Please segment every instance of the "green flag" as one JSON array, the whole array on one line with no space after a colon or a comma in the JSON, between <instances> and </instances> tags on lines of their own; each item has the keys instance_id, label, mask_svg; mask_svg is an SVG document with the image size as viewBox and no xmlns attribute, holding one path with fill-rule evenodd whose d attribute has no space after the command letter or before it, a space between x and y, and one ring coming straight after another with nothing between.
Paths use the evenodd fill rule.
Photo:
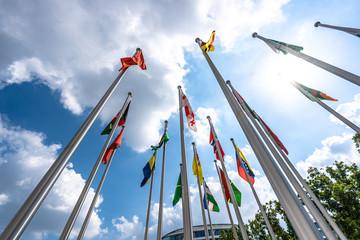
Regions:
<instances>
[{"instance_id":1,"label":"green flag","mask_svg":"<svg viewBox=\"0 0 360 240\"><path fill-rule=\"evenodd\" d=\"M295 82L296 84L309 93L315 97L319 100L325 100L334 101L338 101L338 100L333 98L318 90L313 89L305 86L299 83ZM302 95L306 96L309 100L313 101L315 100L313 100L304 94Z\"/></svg>"},{"instance_id":2,"label":"green flag","mask_svg":"<svg viewBox=\"0 0 360 240\"><path fill-rule=\"evenodd\" d=\"M167 130L165 130L165 131L158 145L159 146L152 146L150 147L154 150L156 150L160 149L163 143L169 141L169 136L168 138Z\"/></svg>"},{"instance_id":3,"label":"green flag","mask_svg":"<svg viewBox=\"0 0 360 240\"><path fill-rule=\"evenodd\" d=\"M303 47L295 45L293 45L282 42L270 39L268 39L274 42L290 48L296 51L301 52L299 51L303 50ZM276 49L280 51L285 55L288 53L284 50L276 47Z\"/></svg>"},{"instance_id":4,"label":"green flag","mask_svg":"<svg viewBox=\"0 0 360 240\"><path fill-rule=\"evenodd\" d=\"M172 201L173 206L175 206L182 196L182 191L181 178L181 174L180 172L177 184L175 191L173 202Z\"/></svg>"},{"instance_id":5,"label":"green flag","mask_svg":"<svg viewBox=\"0 0 360 240\"><path fill-rule=\"evenodd\" d=\"M240 208L241 205L241 193L233 183L234 182L230 181L235 197L237 204ZM230 203L232 203L231 198L230 199Z\"/></svg>"}]
</instances>

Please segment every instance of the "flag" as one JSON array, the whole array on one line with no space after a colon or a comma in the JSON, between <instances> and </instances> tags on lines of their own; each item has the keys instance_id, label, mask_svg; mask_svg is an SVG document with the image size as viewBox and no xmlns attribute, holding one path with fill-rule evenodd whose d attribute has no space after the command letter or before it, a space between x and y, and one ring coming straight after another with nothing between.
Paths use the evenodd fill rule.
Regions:
<instances>
[{"instance_id":1,"label":"flag","mask_svg":"<svg viewBox=\"0 0 360 240\"><path fill-rule=\"evenodd\" d=\"M182 91L180 88L181 91L182 107L184 107L187 120L188 124L188 127L192 130L196 132L197 131L197 127L196 126L194 114L187 97L186 96Z\"/></svg>"},{"instance_id":2,"label":"flag","mask_svg":"<svg viewBox=\"0 0 360 240\"><path fill-rule=\"evenodd\" d=\"M151 157L149 161L148 161L143 169L143 172L144 178L141 183L141 187L143 187L149 180L154 170L156 158L156 150Z\"/></svg>"},{"instance_id":3,"label":"flag","mask_svg":"<svg viewBox=\"0 0 360 240\"><path fill-rule=\"evenodd\" d=\"M122 139L124 128L123 126L123 128L119 134L112 143L107 149L104 155L102 160L103 164L106 164L109 158L113 152L113 151L119 147L120 147Z\"/></svg>"},{"instance_id":4,"label":"flag","mask_svg":"<svg viewBox=\"0 0 360 240\"><path fill-rule=\"evenodd\" d=\"M132 65L138 65L142 70L146 70L146 68L145 61L143 56L142 51L140 51L133 57L121 58L120 61L121 59L122 67L118 70L120 71L127 68L128 67Z\"/></svg>"},{"instance_id":5,"label":"flag","mask_svg":"<svg viewBox=\"0 0 360 240\"><path fill-rule=\"evenodd\" d=\"M281 45L288 47L296 51L301 52L299 51L303 50L303 47L295 45L293 45L282 42L270 39L268 40L270 40ZM280 48L276 47L275 48L280 51L285 55L288 53L284 50Z\"/></svg>"},{"instance_id":6,"label":"flag","mask_svg":"<svg viewBox=\"0 0 360 240\"><path fill-rule=\"evenodd\" d=\"M241 177L246 181L248 182L245 171L246 171L253 185L255 181L255 176L250 166L246 160L244 156L238 147L236 145L236 148L238 152L238 154L235 153L237 162L238 173L240 177ZM242 162L239 158L239 155L242 160Z\"/></svg>"},{"instance_id":7,"label":"flag","mask_svg":"<svg viewBox=\"0 0 360 240\"><path fill-rule=\"evenodd\" d=\"M224 160L224 156L225 154L218 139L217 140L217 136L216 135L216 140L214 139L211 129L210 130L210 137L209 142L211 146L212 144L214 152L216 155L216 157L219 161L220 159L220 158L217 151L215 141L217 141L219 146L222 157Z\"/></svg>"},{"instance_id":8,"label":"flag","mask_svg":"<svg viewBox=\"0 0 360 240\"><path fill-rule=\"evenodd\" d=\"M205 52L214 51L215 47L212 45L214 41L215 37L215 29L211 34L210 38L209 39L206 43L204 42L201 43L201 49Z\"/></svg>"},{"instance_id":9,"label":"flag","mask_svg":"<svg viewBox=\"0 0 360 240\"><path fill-rule=\"evenodd\" d=\"M116 120L116 115L112 120L106 127L102 132L101 135L106 135L110 134L111 131L114 125ZM118 124L118 127L124 125L126 121L130 105L131 102L130 102L124 112L123 115L120 120Z\"/></svg>"},{"instance_id":10,"label":"flag","mask_svg":"<svg viewBox=\"0 0 360 240\"><path fill-rule=\"evenodd\" d=\"M182 189L181 178L181 174L180 172L179 176L175 191L174 197L173 200L172 205L175 206L182 196Z\"/></svg>"},{"instance_id":11,"label":"flag","mask_svg":"<svg viewBox=\"0 0 360 240\"><path fill-rule=\"evenodd\" d=\"M228 202L232 203L231 198L229 191L229 189L227 183L225 179L225 176L222 170L219 168L221 175L221 177L223 185L225 191L225 195ZM232 182L233 181L229 180L234 193L235 198L238 206L240 207L241 205L241 193Z\"/></svg>"},{"instance_id":12,"label":"flag","mask_svg":"<svg viewBox=\"0 0 360 240\"><path fill-rule=\"evenodd\" d=\"M238 96L243 101L246 107L255 119L259 120L257 117L257 116L254 112L246 102L239 93L235 90L235 93L233 90L233 94L235 97ZM238 100L239 104L241 102L236 98ZM246 110L244 109L243 109L244 111ZM240 105L241 107L241 104Z\"/></svg>"},{"instance_id":13,"label":"flag","mask_svg":"<svg viewBox=\"0 0 360 240\"><path fill-rule=\"evenodd\" d=\"M306 91L308 92L319 100L324 100L335 101L339 101L336 99L334 99L329 96L328 96L324 93L318 90L313 89L305 86L299 83L295 82L295 83ZM308 97L304 94L306 97L312 101L313 101L312 99Z\"/></svg>"},{"instance_id":14,"label":"flag","mask_svg":"<svg viewBox=\"0 0 360 240\"><path fill-rule=\"evenodd\" d=\"M204 184L203 183L203 176L202 169L198 155L198 154L196 151L193 158L193 162L192 167L193 173L196 177L199 176L200 181L200 185Z\"/></svg>"},{"instance_id":15,"label":"flag","mask_svg":"<svg viewBox=\"0 0 360 240\"><path fill-rule=\"evenodd\" d=\"M154 150L156 150L160 149L163 143L169 141L169 138L167 133L167 129L165 129L165 131L158 145L156 146L152 146L150 147Z\"/></svg>"},{"instance_id":16,"label":"flag","mask_svg":"<svg viewBox=\"0 0 360 240\"><path fill-rule=\"evenodd\" d=\"M206 184L205 180L204 182L205 190L203 201L204 201L204 207L206 210L208 205L209 206L209 210L216 212L219 212L219 208L217 203L215 199L210 190ZM207 203L206 205L206 200L207 198ZM206 193L206 197L205 196Z\"/></svg>"}]
</instances>

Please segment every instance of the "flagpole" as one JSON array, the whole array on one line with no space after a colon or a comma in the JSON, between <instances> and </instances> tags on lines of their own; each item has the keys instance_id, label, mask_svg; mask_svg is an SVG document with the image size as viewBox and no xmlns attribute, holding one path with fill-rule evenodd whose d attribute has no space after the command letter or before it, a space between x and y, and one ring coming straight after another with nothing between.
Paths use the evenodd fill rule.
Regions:
<instances>
[{"instance_id":1,"label":"flagpole","mask_svg":"<svg viewBox=\"0 0 360 240\"><path fill-rule=\"evenodd\" d=\"M197 180L199 193L199 197L201 205L201 210L202 214L203 222L205 237L206 240L209 240L209 236L207 226L206 217L204 208L204 204L202 199L202 195L200 179L198 171L198 168L196 164L197 172ZM192 142L193 149L194 155L195 160L197 157L197 152L195 142Z\"/></svg>"},{"instance_id":2,"label":"flagpole","mask_svg":"<svg viewBox=\"0 0 360 240\"><path fill-rule=\"evenodd\" d=\"M208 215L209 222L212 238L212 240L215 240L214 231L213 233L213 228L211 220L209 207L208 204L207 194L205 188L205 184L203 184L203 188L205 201L206 206Z\"/></svg>"},{"instance_id":3,"label":"flagpole","mask_svg":"<svg viewBox=\"0 0 360 240\"><path fill-rule=\"evenodd\" d=\"M360 134L360 128L347 119L331 108L321 101L319 100L311 94L306 91L299 86L294 82L292 82L292 85L302 93L309 98L313 100L321 106L326 110L332 114L344 123L349 127L353 129L356 132Z\"/></svg>"},{"instance_id":4,"label":"flagpole","mask_svg":"<svg viewBox=\"0 0 360 240\"><path fill-rule=\"evenodd\" d=\"M166 152L166 148L167 142L166 140L163 144L164 144L163 149L163 156L162 167L161 178L160 195L159 206L158 223L157 236L157 240L161 240L162 236L162 226L163 218L163 201L164 189L165 171ZM166 133L168 129L168 122L166 119L164 122L165 126L164 127L164 133Z\"/></svg>"},{"instance_id":5,"label":"flagpole","mask_svg":"<svg viewBox=\"0 0 360 240\"><path fill-rule=\"evenodd\" d=\"M261 166L281 204L295 231L300 240L305 239L321 239L322 237L314 225L292 189L277 165L276 164L273 158L264 145L261 139L246 117L233 97L230 91L227 87L223 78L209 57L208 54L202 51L205 58L214 74L215 77L238 121L241 127ZM196 40L200 47L201 41L198 37Z\"/></svg>"},{"instance_id":6,"label":"flagpole","mask_svg":"<svg viewBox=\"0 0 360 240\"><path fill-rule=\"evenodd\" d=\"M225 180L228 187L231 199L233 204L234 210L238 220L238 224L243 238L244 240L248 240L248 237L246 231L245 226L242 219L233 190L231 186L227 171L225 166L223 157L220 151L220 149L216 133L211 119L210 116L207 116L208 122L209 120L210 129L214 138L214 140L216 148L217 153L220 159L220 162L225 176Z\"/></svg>"},{"instance_id":7,"label":"flagpole","mask_svg":"<svg viewBox=\"0 0 360 240\"><path fill-rule=\"evenodd\" d=\"M257 122L255 120L245 105L243 101L232 86L230 81L227 81L228 86L229 85L238 101L246 114L256 128L258 132L261 136L270 151L277 161L280 166L283 170L286 176L299 195L311 214L319 225L326 237L330 240L335 240L337 239L329 226L326 222L323 217L313 203L305 192L284 161L271 143L263 131L268 132L266 134L270 135L267 130L265 126L263 125L261 121ZM310 223L314 224L312 220L310 218ZM264 130L264 131L260 127L261 126ZM256 114L254 110L254 114Z\"/></svg>"},{"instance_id":8,"label":"flagpole","mask_svg":"<svg viewBox=\"0 0 360 240\"><path fill-rule=\"evenodd\" d=\"M267 134L273 144L280 153L287 164L293 172L302 185L310 196L312 200L323 215L334 230L341 240L347 240L347 238L342 231L334 221L317 197L297 170L286 155L285 154L280 148L271 135L266 131ZM255 111L253 112L257 115Z\"/></svg>"},{"instance_id":9,"label":"flagpole","mask_svg":"<svg viewBox=\"0 0 360 240\"><path fill-rule=\"evenodd\" d=\"M100 153L98 158L95 163L89 177L88 178L84 187L71 213L59 239L64 239L64 240L68 239L72 229L75 223L79 213L85 200L92 183L98 170L102 160L105 154L106 149L107 149L116 129L116 127L120 121L120 120L129 104L131 100L132 96L133 95L129 92L127 97L119 113L117 114L114 126L111 130Z\"/></svg>"},{"instance_id":10,"label":"flagpole","mask_svg":"<svg viewBox=\"0 0 360 240\"><path fill-rule=\"evenodd\" d=\"M20 238L22 234L42 203L60 175L75 151L99 114L118 85L127 70L123 69L119 74L107 91L97 104L79 129L43 177L13 218L1 234L0 239L16 239ZM135 55L142 49L138 48L137 47Z\"/></svg>"},{"instance_id":11,"label":"flagpole","mask_svg":"<svg viewBox=\"0 0 360 240\"><path fill-rule=\"evenodd\" d=\"M220 175L219 170L217 165L216 160L214 160L215 168L216 168L219 179L221 186L222 191L225 203L229 217L232 228L233 233L234 233L235 240L238 240L238 238L236 230L231 214L228 202L226 197L224 183L223 185L222 179Z\"/></svg>"},{"instance_id":12,"label":"flagpole","mask_svg":"<svg viewBox=\"0 0 360 240\"><path fill-rule=\"evenodd\" d=\"M263 37L259 35L256 32L252 34L253 38L258 38L262 40L266 43L271 45L274 47L281 49L294 55L325 70L334 74L359 86L360 86L360 77L356 75L339 68L312 57L300 52L294 50L286 46L277 43Z\"/></svg>"},{"instance_id":13,"label":"flagpole","mask_svg":"<svg viewBox=\"0 0 360 240\"><path fill-rule=\"evenodd\" d=\"M157 150L155 150L155 158L153 167L151 175L151 179L150 188L148 204L147 212L146 223L145 227L144 240L147 240L148 238L148 232L150 216L151 204L152 196L153 184L153 180L155 171L156 161Z\"/></svg>"},{"instance_id":14,"label":"flagpole","mask_svg":"<svg viewBox=\"0 0 360 240\"><path fill-rule=\"evenodd\" d=\"M188 240L192 240L193 238L193 231L191 215L190 199L189 194L188 180L187 167L186 153L185 146L184 125L183 120L182 101L181 96L181 86L178 86L179 100L179 111L180 125L181 147L182 167L183 169L181 177L182 185L183 189L182 194L183 204L183 208L184 230L184 239Z\"/></svg>"},{"instance_id":15,"label":"flagpole","mask_svg":"<svg viewBox=\"0 0 360 240\"><path fill-rule=\"evenodd\" d=\"M248 182L255 198L261 212L267 227L270 235L273 240L276 240L276 238L272 228L266 214L262 204L261 203L256 192L248 174L244 166L244 171ZM235 142L233 138L229 139L231 140L233 144L235 149L236 155L241 162L242 165L245 166L245 164L243 160L239 155Z\"/></svg>"},{"instance_id":16,"label":"flagpole","mask_svg":"<svg viewBox=\"0 0 360 240\"><path fill-rule=\"evenodd\" d=\"M314 24L315 27L321 26L322 27L333 29L342 31L355 36L360 37L360 29L356 28L341 27L337 26L329 25L325 24L321 24L319 21Z\"/></svg>"},{"instance_id":17,"label":"flagpole","mask_svg":"<svg viewBox=\"0 0 360 240\"><path fill-rule=\"evenodd\" d=\"M80 240L82 239L84 235L91 217L92 213L98 198L99 194L101 190L106 177L112 160L114 155L115 155L116 149L116 147L111 154L111 155L108 162L103 174L103 175L99 183L98 187L94 196L91 204L88 210L87 214L80 231L77 239ZM126 127L122 126L122 130L121 131Z\"/></svg>"}]
</instances>

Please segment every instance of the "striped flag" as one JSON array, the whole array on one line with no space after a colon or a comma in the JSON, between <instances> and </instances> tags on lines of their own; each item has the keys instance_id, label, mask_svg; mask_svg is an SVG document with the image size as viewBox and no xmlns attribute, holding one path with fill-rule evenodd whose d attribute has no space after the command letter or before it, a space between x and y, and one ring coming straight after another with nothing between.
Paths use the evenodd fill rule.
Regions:
<instances>
[{"instance_id":1,"label":"striped flag","mask_svg":"<svg viewBox=\"0 0 360 240\"><path fill-rule=\"evenodd\" d=\"M150 147L154 150L157 150L161 148L163 143L169 141L168 132L167 134L167 129L165 129L165 131L158 145L156 146L152 146Z\"/></svg>"},{"instance_id":2,"label":"striped flag","mask_svg":"<svg viewBox=\"0 0 360 240\"><path fill-rule=\"evenodd\" d=\"M148 161L143 169L143 172L144 178L141 183L141 187L143 187L149 180L154 170L156 158L156 150L151 157L149 161Z\"/></svg>"},{"instance_id":3,"label":"striped flag","mask_svg":"<svg viewBox=\"0 0 360 240\"><path fill-rule=\"evenodd\" d=\"M207 185L205 181L204 182L205 189L203 201L204 201L204 206L206 210L208 205L209 206L209 210L216 212L219 212L219 208L217 203L215 199ZM207 200L207 205L206 202L206 198ZM205 195L206 193L206 197Z\"/></svg>"},{"instance_id":4,"label":"striped flag","mask_svg":"<svg viewBox=\"0 0 360 240\"><path fill-rule=\"evenodd\" d=\"M238 154L235 153L237 162L238 173L244 180L248 182L245 171L246 171L253 185L255 181L255 176L250 166L246 160L244 156L238 147L236 145L236 148L238 152ZM239 158L240 155L241 161Z\"/></svg>"},{"instance_id":5,"label":"striped flag","mask_svg":"<svg viewBox=\"0 0 360 240\"><path fill-rule=\"evenodd\" d=\"M334 101L338 101L338 100L333 98L318 90L313 89L305 86L299 83L295 82L295 83L306 91L308 92L319 100L325 100ZM304 94L306 97L312 101L314 101L308 97Z\"/></svg>"},{"instance_id":6,"label":"striped flag","mask_svg":"<svg viewBox=\"0 0 360 240\"><path fill-rule=\"evenodd\" d=\"M112 120L106 127L101 134L102 135L109 135L116 121L116 115ZM124 125L126 121L130 105L131 102L129 102L129 103L123 114L123 115L120 120L117 126L118 127Z\"/></svg>"},{"instance_id":7,"label":"striped flag","mask_svg":"<svg viewBox=\"0 0 360 240\"><path fill-rule=\"evenodd\" d=\"M205 52L214 51L215 47L212 45L215 39L215 29L211 34L210 38L209 39L206 43L204 42L201 43L201 49Z\"/></svg>"}]
</instances>

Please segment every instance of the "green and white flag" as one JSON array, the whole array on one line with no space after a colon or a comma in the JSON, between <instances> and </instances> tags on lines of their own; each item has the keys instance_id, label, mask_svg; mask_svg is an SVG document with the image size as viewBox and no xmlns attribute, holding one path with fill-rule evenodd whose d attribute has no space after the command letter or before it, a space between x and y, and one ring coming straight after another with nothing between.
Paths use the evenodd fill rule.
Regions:
<instances>
[{"instance_id":1,"label":"green and white flag","mask_svg":"<svg viewBox=\"0 0 360 240\"><path fill-rule=\"evenodd\" d=\"M210 190L206 184L205 179L203 182L205 187L204 200L204 207L206 210L208 205L209 206L209 210L216 212L219 212L219 208L217 203L215 199ZM206 193L206 197L205 199L205 195ZM207 198L207 202L206 204L206 200Z\"/></svg>"},{"instance_id":2,"label":"green and white flag","mask_svg":"<svg viewBox=\"0 0 360 240\"><path fill-rule=\"evenodd\" d=\"M175 206L182 196L182 191L181 178L181 174L180 172L179 176L175 191L175 192L172 204L174 205L172 206Z\"/></svg>"}]
</instances>

